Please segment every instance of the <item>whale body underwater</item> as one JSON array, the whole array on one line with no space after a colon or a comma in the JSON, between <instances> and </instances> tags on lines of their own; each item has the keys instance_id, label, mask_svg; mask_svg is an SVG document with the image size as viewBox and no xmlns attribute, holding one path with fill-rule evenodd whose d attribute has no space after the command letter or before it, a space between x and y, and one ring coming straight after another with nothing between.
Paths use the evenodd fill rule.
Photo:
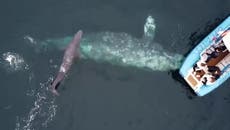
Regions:
<instances>
[{"instance_id":1,"label":"whale body underwater","mask_svg":"<svg viewBox=\"0 0 230 130\"><path fill-rule=\"evenodd\" d=\"M68 45L65 51L63 58L62 63L60 67L59 71L55 79L51 84L51 90L55 95L59 95L57 91L57 89L60 84L63 80L70 69L73 63L74 59L80 57L80 52L79 47L80 49L80 43L83 32L80 29L75 35L71 42Z\"/></svg>"},{"instance_id":2,"label":"whale body underwater","mask_svg":"<svg viewBox=\"0 0 230 130\"><path fill-rule=\"evenodd\" d=\"M153 17L148 16L145 23L143 28L144 32L142 38L137 38L127 33L123 32L111 32L107 31L101 32L84 33L84 37L82 37L80 47L80 51L81 53L80 58L95 61L99 63L103 62L108 63L119 66L130 67L134 67L139 69L143 69L151 71L166 71L175 70L180 67L184 57L180 54L175 52L170 52L163 48L161 44L154 41L156 26L155 22ZM71 36L60 37L54 38L47 38L44 40L35 40L29 36L24 37L35 50L36 52L41 53L46 53L52 50L63 50L69 43L74 38Z\"/></svg>"},{"instance_id":3,"label":"whale body underwater","mask_svg":"<svg viewBox=\"0 0 230 130\"><path fill-rule=\"evenodd\" d=\"M95 61L99 63L109 63L113 65L127 67L133 67L146 70L153 71L167 71L174 70L178 69L181 65L183 59L183 55L174 52L170 52L165 49L158 43L154 42L150 39L141 38L141 39L133 37L129 34L123 32L119 33L111 32L99 32L97 33L84 33L84 37L82 38L80 46L81 58ZM71 36L66 36L68 37L47 39L47 40L41 42L40 47L40 52L48 51L54 49L63 50L66 46L70 42L72 38Z\"/></svg>"}]
</instances>

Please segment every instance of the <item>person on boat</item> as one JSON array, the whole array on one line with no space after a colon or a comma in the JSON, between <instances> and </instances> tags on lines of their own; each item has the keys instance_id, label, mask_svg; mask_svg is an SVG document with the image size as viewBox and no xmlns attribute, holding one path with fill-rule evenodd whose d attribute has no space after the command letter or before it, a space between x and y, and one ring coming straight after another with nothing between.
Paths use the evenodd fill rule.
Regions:
<instances>
[{"instance_id":1,"label":"person on boat","mask_svg":"<svg viewBox=\"0 0 230 130\"><path fill-rule=\"evenodd\" d=\"M202 76L202 72L198 66L197 65L196 63L193 67L193 72L191 73L193 73L195 77L200 78Z\"/></svg>"},{"instance_id":2,"label":"person on boat","mask_svg":"<svg viewBox=\"0 0 230 130\"><path fill-rule=\"evenodd\" d=\"M209 57L208 53L203 53L201 56L201 61L205 62L204 63L208 61L206 60L208 60L210 56Z\"/></svg>"},{"instance_id":3,"label":"person on boat","mask_svg":"<svg viewBox=\"0 0 230 130\"><path fill-rule=\"evenodd\" d=\"M221 41L217 46L216 48L219 48L221 52L223 52L228 49L226 47L224 44L223 40L222 39Z\"/></svg>"},{"instance_id":4,"label":"person on boat","mask_svg":"<svg viewBox=\"0 0 230 130\"><path fill-rule=\"evenodd\" d=\"M201 79L201 82L205 85L209 85L213 84L216 80L214 76L210 73L205 74Z\"/></svg>"},{"instance_id":5,"label":"person on boat","mask_svg":"<svg viewBox=\"0 0 230 130\"><path fill-rule=\"evenodd\" d=\"M195 72L200 71L204 69L207 70L207 64L201 60L197 62L193 67L193 71Z\"/></svg>"},{"instance_id":6,"label":"person on boat","mask_svg":"<svg viewBox=\"0 0 230 130\"><path fill-rule=\"evenodd\" d=\"M215 58L218 57L221 51L219 47L215 48L213 52L207 55L210 55L211 58Z\"/></svg>"},{"instance_id":7,"label":"person on boat","mask_svg":"<svg viewBox=\"0 0 230 130\"><path fill-rule=\"evenodd\" d=\"M207 63L208 62L213 58L217 58L219 55L221 51L222 50L218 47L213 49L215 50L210 53L206 52L201 55L201 59L202 61Z\"/></svg>"},{"instance_id":8,"label":"person on boat","mask_svg":"<svg viewBox=\"0 0 230 130\"><path fill-rule=\"evenodd\" d=\"M207 66L206 62L205 62L201 60L197 62L197 65L198 69L196 70L202 70L207 71L208 70L208 66Z\"/></svg>"},{"instance_id":9,"label":"person on boat","mask_svg":"<svg viewBox=\"0 0 230 130\"><path fill-rule=\"evenodd\" d=\"M193 66L193 70L194 72L198 69L200 68L196 65L198 64L196 64Z\"/></svg>"},{"instance_id":10,"label":"person on boat","mask_svg":"<svg viewBox=\"0 0 230 130\"><path fill-rule=\"evenodd\" d=\"M197 71L193 71L193 73L196 78L201 78L203 74L201 70L195 70Z\"/></svg>"},{"instance_id":11,"label":"person on boat","mask_svg":"<svg viewBox=\"0 0 230 130\"><path fill-rule=\"evenodd\" d=\"M213 73L213 74L216 73L220 72L220 71L219 67L215 66L208 66L208 72Z\"/></svg>"},{"instance_id":12,"label":"person on boat","mask_svg":"<svg viewBox=\"0 0 230 130\"><path fill-rule=\"evenodd\" d=\"M221 72L219 68L220 67L212 66L208 66L208 72L202 76L204 77L201 78L201 81L205 86L206 84L209 85L215 82L220 76Z\"/></svg>"},{"instance_id":13,"label":"person on boat","mask_svg":"<svg viewBox=\"0 0 230 130\"><path fill-rule=\"evenodd\" d=\"M207 77L203 77L201 80L201 82L204 84L202 85L206 85L207 81Z\"/></svg>"},{"instance_id":14,"label":"person on boat","mask_svg":"<svg viewBox=\"0 0 230 130\"><path fill-rule=\"evenodd\" d=\"M209 71L212 75L212 77L213 75L216 81L220 76L221 74L220 68L219 70L219 67L215 66L208 66L208 73Z\"/></svg>"},{"instance_id":15,"label":"person on boat","mask_svg":"<svg viewBox=\"0 0 230 130\"><path fill-rule=\"evenodd\" d=\"M193 73L196 78L201 78L203 75L205 70L206 72L208 69L206 63L201 60L197 62L193 67Z\"/></svg>"}]
</instances>

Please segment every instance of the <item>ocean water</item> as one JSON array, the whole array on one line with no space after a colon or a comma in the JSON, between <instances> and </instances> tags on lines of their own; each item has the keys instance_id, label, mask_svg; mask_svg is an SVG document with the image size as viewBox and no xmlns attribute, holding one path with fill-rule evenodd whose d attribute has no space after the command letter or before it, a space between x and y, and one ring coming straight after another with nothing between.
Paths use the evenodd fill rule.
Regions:
<instances>
[{"instance_id":1,"label":"ocean water","mask_svg":"<svg viewBox=\"0 0 230 130\"><path fill-rule=\"evenodd\" d=\"M0 129L5 130L93 130L134 130L173 130L177 129L186 130L230 130L230 110L230 81L226 82L213 92L203 97L196 97L184 83L177 71L183 59L190 50L217 25L230 14L230 0L221 1L186 1L178 0L174 1L158 0L153 1L147 0L138 1L134 0L118 0L110 1L96 0L92 1L86 0L71 0L63 1L59 0L41 1L21 0L23 1L0 1L0 8L1 19L0 24L0 79L1 83L0 100ZM66 44L80 28L84 33L81 46L82 55L81 59L76 61L60 88L60 96L56 97L51 94L48 87L58 70ZM154 30L150 36L144 33L144 26L149 15L154 19Z\"/></svg>"}]
</instances>

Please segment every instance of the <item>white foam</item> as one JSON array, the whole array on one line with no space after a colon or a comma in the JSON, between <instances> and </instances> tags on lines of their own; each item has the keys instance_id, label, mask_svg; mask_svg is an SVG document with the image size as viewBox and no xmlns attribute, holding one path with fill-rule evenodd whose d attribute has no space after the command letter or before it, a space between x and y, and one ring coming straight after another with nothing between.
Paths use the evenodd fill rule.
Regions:
<instances>
[{"instance_id":1,"label":"white foam","mask_svg":"<svg viewBox=\"0 0 230 130\"><path fill-rule=\"evenodd\" d=\"M13 52L6 52L2 54L2 58L1 61L2 67L9 72L12 72L22 70L28 70L29 68L29 67L25 62L24 58L18 54Z\"/></svg>"},{"instance_id":2,"label":"white foam","mask_svg":"<svg viewBox=\"0 0 230 130\"><path fill-rule=\"evenodd\" d=\"M36 44L36 40L35 42L34 38L30 37L32 36L27 35L23 37L25 38L23 39L27 40L32 44Z\"/></svg>"},{"instance_id":3,"label":"white foam","mask_svg":"<svg viewBox=\"0 0 230 130\"><path fill-rule=\"evenodd\" d=\"M64 72L65 74L66 70L62 65L60 68L60 72Z\"/></svg>"},{"instance_id":4,"label":"white foam","mask_svg":"<svg viewBox=\"0 0 230 130\"><path fill-rule=\"evenodd\" d=\"M35 92L29 94L30 98L34 98L34 102L26 116L21 117L17 117L16 121L16 125L15 130L30 130L41 129L46 128L48 124L52 121L56 114L57 105L55 103L55 98L50 96L50 92L48 89L48 83L50 83L51 79L51 77L47 82L43 83L40 84L40 89ZM34 89L33 91L35 91Z\"/></svg>"}]
</instances>

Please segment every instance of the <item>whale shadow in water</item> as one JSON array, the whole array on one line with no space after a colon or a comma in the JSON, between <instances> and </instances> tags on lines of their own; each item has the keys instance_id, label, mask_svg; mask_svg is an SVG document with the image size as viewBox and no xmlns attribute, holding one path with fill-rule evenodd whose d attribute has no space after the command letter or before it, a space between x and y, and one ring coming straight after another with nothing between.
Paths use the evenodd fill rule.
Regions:
<instances>
[{"instance_id":1,"label":"whale shadow in water","mask_svg":"<svg viewBox=\"0 0 230 130\"><path fill-rule=\"evenodd\" d=\"M184 58L185 57L191 52L193 48L197 45L212 31L222 22L228 17L227 15L225 16L220 16L212 20L207 21L204 25L201 26L203 27L197 27L197 29L192 33L191 34L189 37L189 41L188 46L190 48L188 52L184 54Z\"/></svg>"},{"instance_id":2,"label":"whale shadow in water","mask_svg":"<svg viewBox=\"0 0 230 130\"><path fill-rule=\"evenodd\" d=\"M173 79L174 81L175 79L175 81L180 83L180 86L183 90L188 98L188 99L192 99L191 100L196 98L197 96L190 86L189 85L179 73L179 69L175 70L173 70L169 71L169 73Z\"/></svg>"}]
</instances>

